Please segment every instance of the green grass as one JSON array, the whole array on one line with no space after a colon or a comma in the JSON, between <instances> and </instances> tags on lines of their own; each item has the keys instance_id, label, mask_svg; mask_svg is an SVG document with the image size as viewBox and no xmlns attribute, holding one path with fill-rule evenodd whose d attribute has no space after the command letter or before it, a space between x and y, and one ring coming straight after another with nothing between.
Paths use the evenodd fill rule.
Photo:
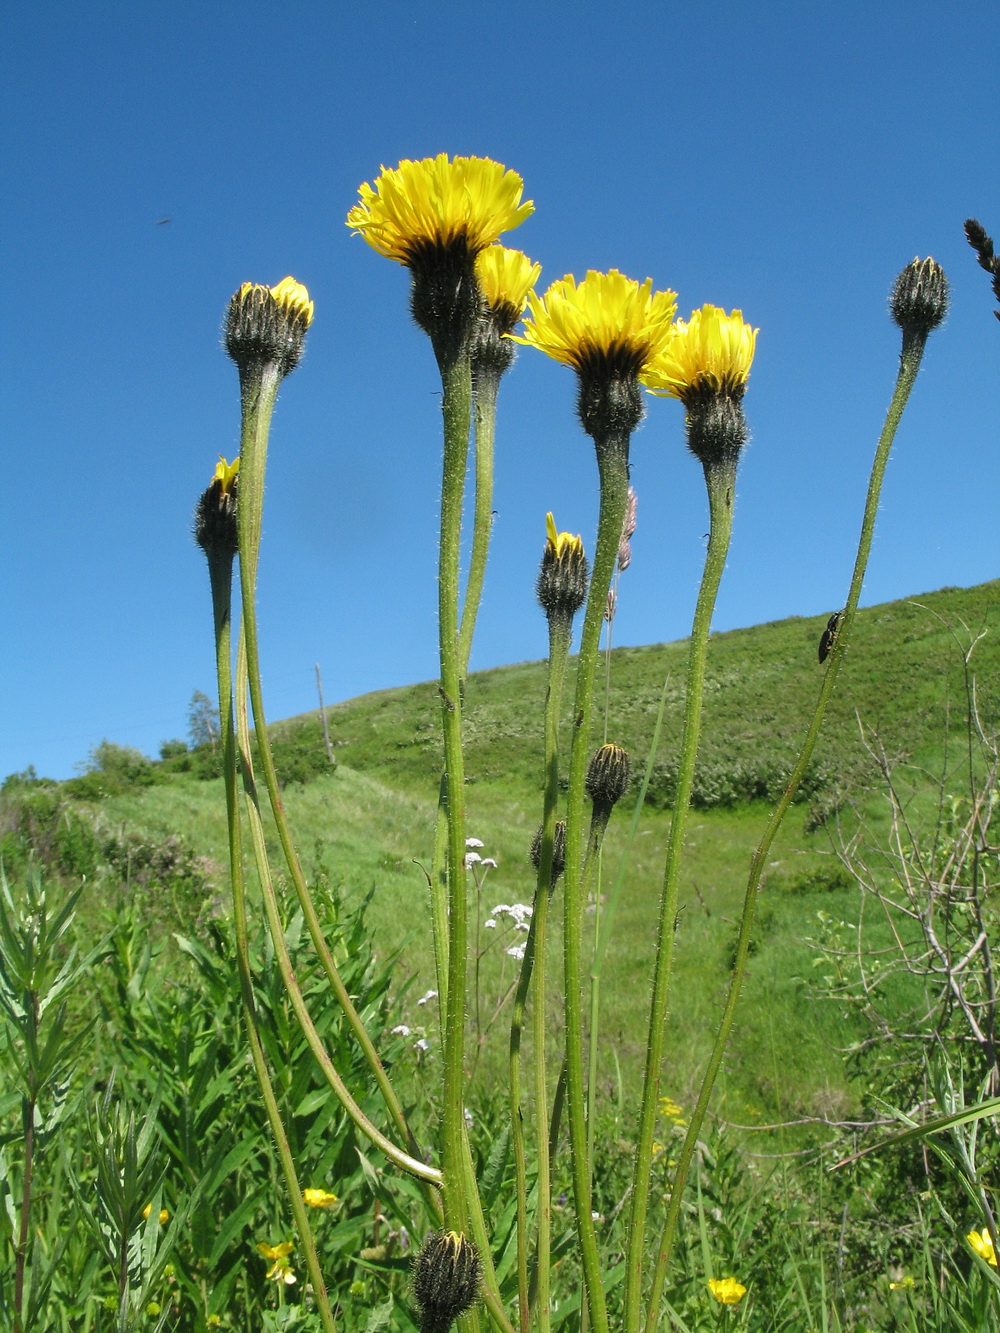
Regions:
<instances>
[{"instance_id":1,"label":"green grass","mask_svg":"<svg viewBox=\"0 0 1000 1333\"><path fill-rule=\"evenodd\" d=\"M678 920L669 1059L663 1087L682 1104L691 1102L724 992L749 859L770 810L765 800L711 804L733 775L761 772L774 784L791 765L821 680L815 650L826 617L796 618L715 636L711 643L702 757L703 803L690 817ZM433 1034L434 1014L415 999L435 984L424 866L429 865L440 754L436 684L429 683L364 696L328 710L339 762L336 772L286 786L285 798L306 872L374 896L368 919L380 953L403 949L397 984L409 983L407 1020ZM837 884L829 825L816 828L805 803L793 808L774 850L758 914L758 938L720 1091L723 1115L741 1123L804 1116L841 1115L857 1106L842 1054L857 1034L831 1005L811 997L814 955L805 940L817 932L817 912L853 922L857 895ZM963 751L955 739L945 759L943 736L961 733L966 697L961 655L951 631L991 629L973 657L982 716L996 717L1000 662L1000 582L872 607L862 613L821 741L816 800L828 799L849 778L869 818L879 819L879 800L864 791L875 772L861 742L859 722L876 729L888 750L936 773L946 761L960 783ZM540 816L540 740L545 666L533 662L475 674L467 684L468 830L498 862L481 896L484 913L498 902L531 901L533 878L526 853ZM655 926L670 810L646 807L632 852L603 984L601 1094L615 1098L619 1073L630 1088L640 1076ZM224 800L220 780L201 780L172 760L158 767L161 780L87 806L104 829L128 827L155 842L179 835L194 852L209 859L209 882L221 907L226 895ZM638 767L645 759L663 681L669 678L664 734L653 772L668 772L680 730L686 644L614 651L609 734L629 748ZM273 725L280 755L323 755L319 719L314 713ZM614 879L628 818L620 811L611 822L604 858L605 891ZM494 934L482 933L494 945L482 972L489 990L512 973ZM484 1055L487 1071L503 1058L504 1035L499 1024ZM551 976L559 974L558 893ZM550 1030L558 1040L559 1010L553 997ZM268 836L276 867L281 861L273 829Z\"/></svg>"}]
</instances>

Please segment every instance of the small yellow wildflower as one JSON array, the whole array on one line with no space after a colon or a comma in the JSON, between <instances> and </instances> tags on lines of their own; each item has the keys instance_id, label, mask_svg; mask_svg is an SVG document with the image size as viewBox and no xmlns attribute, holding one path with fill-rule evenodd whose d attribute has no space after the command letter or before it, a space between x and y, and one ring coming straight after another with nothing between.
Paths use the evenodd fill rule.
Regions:
<instances>
[{"instance_id":1,"label":"small yellow wildflower","mask_svg":"<svg viewBox=\"0 0 1000 1333\"><path fill-rule=\"evenodd\" d=\"M664 1096L659 1099L658 1108L659 1114L679 1126L686 1125L683 1109L670 1097Z\"/></svg>"},{"instance_id":2,"label":"small yellow wildflower","mask_svg":"<svg viewBox=\"0 0 1000 1333\"><path fill-rule=\"evenodd\" d=\"M337 1202L337 1195L318 1188L306 1188L303 1192L303 1200L309 1207L325 1209Z\"/></svg>"},{"instance_id":3,"label":"small yellow wildflower","mask_svg":"<svg viewBox=\"0 0 1000 1333\"><path fill-rule=\"evenodd\" d=\"M667 290L653 294L651 278L640 284L614 269L606 273L591 271L578 284L571 274L553 283L541 298L533 292L528 296L529 318L525 320L524 335L513 340L539 349L557 361L583 372L608 363L621 373L639 375L657 355L669 337L676 308L676 293Z\"/></svg>"},{"instance_id":4,"label":"small yellow wildflower","mask_svg":"<svg viewBox=\"0 0 1000 1333\"><path fill-rule=\"evenodd\" d=\"M164 1225L169 1221L170 1213L166 1208L162 1208L159 1212L158 1217L158 1221L160 1225ZM148 1220L151 1213L151 1204L147 1204L143 1211L143 1218Z\"/></svg>"},{"instance_id":5,"label":"small yellow wildflower","mask_svg":"<svg viewBox=\"0 0 1000 1333\"><path fill-rule=\"evenodd\" d=\"M364 182L359 189L360 201L348 213L347 226L360 233L375 251L408 267L431 249L461 247L472 257L494 243L502 232L520 225L534 210L533 202L522 203L523 180L517 173L490 159L477 157L450 157L443 153L429 159L401 161L397 168L383 168L373 185Z\"/></svg>"},{"instance_id":6,"label":"small yellow wildflower","mask_svg":"<svg viewBox=\"0 0 1000 1333\"><path fill-rule=\"evenodd\" d=\"M557 559L562 559L572 555L583 555L583 545L581 536L557 531L553 513L548 511L546 520L547 540L547 545L552 556Z\"/></svg>"},{"instance_id":7,"label":"small yellow wildflower","mask_svg":"<svg viewBox=\"0 0 1000 1333\"><path fill-rule=\"evenodd\" d=\"M294 1249L293 1241L285 1241L276 1246L272 1246L265 1243L258 1243L257 1247L259 1252L271 1263L266 1275L266 1279L284 1282L288 1285L294 1284L297 1279L288 1257Z\"/></svg>"},{"instance_id":8,"label":"small yellow wildflower","mask_svg":"<svg viewBox=\"0 0 1000 1333\"><path fill-rule=\"evenodd\" d=\"M687 405L689 398L707 390L741 397L748 379L755 350L757 331L745 323L741 311L735 310L728 316L722 308L706 305L693 312L689 321L678 320L669 339L664 343L640 377L645 387L656 395L678 398Z\"/></svg>"},{"instance_id":9,"label":"small yellow wildflower","mask_svg":"<svg viewBox=\"0 0 1000 1333\"><path fill-rule=\"evenodd\" d=\"M504 313L511 328L522 315L530 292L541 274L541 265L533 262L521 251L496 244L487 247L477 255L475 268L476 276L487 304L493 309Z\"/></svg>"},{"instance_id":10,"label":"small yellow wildflower","mask_svg":"<svg viewBox=\"0 0 1000 1333\"><path fill-rule=\"evenodd\" d=\"M890 1281L889 1286L890 1290L911 1289L915 1287L915 1279L910 1275L906 1275L901 1280L895 1281Z\"/></svg>"},{"instance_id":11,"label":"small yellow wildflower","mask_svg":"<svg viewBox=\"0 0 1000 1333\"><path fill-rule=\"evenodd\" d=\"M974 1230L968 1234L966 1238L978 1256L991 1266L997 1267L997 1260L992 1239L989 1232L988 1228L984 1228L980 1234Z\"/></svg>"},{"instance_id":12,"label":"small yellow wildflower","mask_svg":"<svg viewBox=\"0 0 1000 1333\"><path fill-rule=\"evenodd\" d=\"M225 494L230 493L238 477L240 462L238 455L230 465L221 454L212 481L219 481L221 491Z\"/></svg>"},{"instance_id":13,"label":"small yellow wildflower","mask_svg":"<svg viewBox=\"0 0 1000 1333\"><path fill-rule=\"evenodd\" d=\"M716 1300L725 1305L734 1305L738 1304L747 1291L746 1287L732 1277L721 1279L710 1279L707 1285L711 1294Z\"/></svg>"}]
</instances>

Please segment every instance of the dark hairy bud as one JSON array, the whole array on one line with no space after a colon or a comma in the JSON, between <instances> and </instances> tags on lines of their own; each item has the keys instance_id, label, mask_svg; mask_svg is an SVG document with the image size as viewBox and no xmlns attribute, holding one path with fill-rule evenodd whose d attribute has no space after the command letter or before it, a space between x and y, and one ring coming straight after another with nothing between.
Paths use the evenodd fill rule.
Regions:
<instances>
[{"instance_id":1,"label":"dark hairy bud","mask_svg":"<svg viewBox=\"0 0 1000 1333\"><path fill-rule=\"evenodd\" d=\"M536 587L537 597L547 616L570 621L585 601L589 571L582 541L568 533L556 534L552 523L544 551Z\"/></svg>"},{"instance_id":2,"label":"dark hairy bud","mask_svg":"<svg viewBox=\"0 0 1000 1333\"><path fill-rule=\"evenodd\" d=\"M615 804L620 800L628 786L630 770L630 761L627 751L617 744L609 743L602 746L592 757L586 776L585 788L593 803L595 818L607 818Z\"/></svg>"},{"instance_id":3,"label":"dark hairy bud","mask_svg":"<svg viewBox=\"0 0 1000 1333\"><path fill-rule=\"evenodd\" d=\"M454 1231L441 1231L428 1236L416 1259L413 1274L413 1291L420 1313L420 1333L446 1333L456 1318L471 1308L479 1297L482 1273L480 1256L474 1244L464 1236Z\"/></svg>"},{"instance_id":4,"label":"dark hairy bud","mask_svg":"<svg viewBox=\"0 0 1000 1333\"><path fill-rule=\"evenodd\" d=\"M557 821L554 828L553 847L549 889L551 893L565 868L566 830L565 821ZM529 853L531 862L537 874L541 863L541 850L543 829L539 827L534 836Z\"/></svg>"},{"instance_id":5,"label":"dark hairy bud","mask_svg":"<svg viewBox=\"0 0 1000 1333\"><path fill-rule=\"evenodd\" d=\"M890 298L890 308L893 319L906 335L924 337L942 322L947 312L949 297L948 283L941 267L931 258L922 260L915 258L897 277Z\"/></svg>"},{"instance_id":6,"label":"dark hairy bud","mask_svg":"<svg viewBox=\"0 0 1000 1333\"><path fill-rule=\"evenodd\" d=\"M237 495L238 479L235 475L226 481L217 475L199 499L194 515L194 534L197 544L202 547L208 557L223 556L234 557L238 550L237 511Z\"/></svg>"},{"instance_id":7,"label":"dark hairy bud","mask_svg":"<svg viewBox=\"0 0 1000 1333\"><path fill-rule=\"evenodd\" d=\"M224 337L227 352L243 373L274 365L282 377L290 373L301 360L305 336L313 317L313 305L304 286L289 277L272 288L260 284L244 283L232 297L228 308Z\"/></svg>"}]
</instances>

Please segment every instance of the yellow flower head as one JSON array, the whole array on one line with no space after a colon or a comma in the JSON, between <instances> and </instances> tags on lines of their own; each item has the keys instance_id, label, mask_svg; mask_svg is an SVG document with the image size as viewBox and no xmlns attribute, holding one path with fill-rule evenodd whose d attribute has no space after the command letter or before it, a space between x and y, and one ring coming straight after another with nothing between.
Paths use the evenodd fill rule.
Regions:
<instances>
[{"instance_id":1,"label":"yellow flower head","mask_svg":"<svg viewBox=\"0 0 1000 1333\"><path fill-rule=\"evenodd\" d=\"M265 1279L283 1282L288 1285L294 1284L297 1279L290 1262L289 1257L294 1248L293 1242L285 1241L276 1246L272 1246L265 1243L258 1243L257 1249L271 1264Z\"/></svg>"},{"instance_id":2,"label":"yellow flower head","mask_svg":"<svg viewBox=\"0 0 1000 1333\"><path fill-rule=\"evenodd\" d=\"M557 532L553 513L548 511L546 520L547 538L547 549L553 558L559 560L571 555L582 556L584 552L582 538L578 535L574 535L568 532Z\"/></svg>"},{"instance_id":3,"label":"yellow flower head","mask_svg":"<svg viewBox=\"0 0 1000 1333\"><path fill-rule=\"evenodd\" d=\"M737 1305L748 1289L733 1277L728 1277L723 1279L710 1279L707 1285L711 1294L716 1300L725 1305Z\"/></svg>"},{"instance_id":4,"label":"yellow flower head","mask_svg":"<svg viewBox=\"0 0 1000 1333\"><path fill-rule=\"evenodd\" d=\"M337 1196L322 1189L314 1188L306 1188L303 1192L304 1202L309 1206L315 1208L328 1208L337 1202Z\"/></svg>"},{"instance_id":5,"label":"yellow flower head","mask_svg":"<svg viewBox=\"0 0 1000 1333\"><path fill-rule=\"evenodd\" d=\"M966 1238L978 1256L991 1266L997 1267L997 1260L991 1236L988 1229L984 1228L981 1233L975 1231L969 1232Z\"/></svg>"},{"instance_id":6,"label":"yellow flower head","mask_svg":"<svg viewBox=\"0 0 1000 1333\"><path fill-rule=\"evenodd\" d=\"M240 459L238 455L230 465L221 454L212 479L220 483L220 489L223 494L231 494L239 473Z\"/></svg>"},{"instance_id":7,"label":"yellow flower head","mask_svg":"<svg viewBox=\"0 0 1000 1333\"><path fill-rule=\"evenodd\" d=\"M314 313L314 303L309 297L307 288L289 275L273 287L246 282L241 285L237 296L242 300L246 300L249 295L259 293L261 301L268 297L283 315L292 319L298 319L306 329L312 324Z\"/></svg>"},{"instance_id":8,"label":"yellow flower head","mask_svg":"<svg viewBox=\"0 0 1000 1333\"><path fill-rule=\"evenodd\" d=\"M169 1221L170 1213L166 1208L161 1208L158 1214L158 1221L159 1225L164 1225ZM148 1203L143 1210L143 1218L148 1220L151 1213L152 1205Z\"/></svg>"},{"instance_id":9,"label":"yellow flower head","mask_svg":"<svg viewBox=\"0 0 1000 1333\"><path fill-rule=\"evenodd\" d=\"M523 314L529 293L541 274L541 265L531 261L523 252L497 244L480 251L476 259L475 270L477 279L487 304L502 315L511 328Z\"/></svg>"},{"instance_id":10,"label":"yellow flower head","mask_svg":"<svg viewBox=\"0 0 1000 1333\"><path fill-rule=\"evenodd\" d=\"M227 351L243 373L254 367L258 369L267 364L277 365L283 377L291 372L301 359L305 335L313 320L314 306L305 287L289 276L273 287L246 282L232 295L226 319L225 342Z\"/></svg>"},{"instance_id":11,"label":"yellow flower head","mask_svg":"<svg viewBox=\"0 0 1000 1333\"><path fill-rule=\"evenodd\" d=\"M443 152L433 158L401 161L396 169L383 167L373 186L365 182L359 189L360 201L348 212L347 223L381 254L409 266L429 249L450 249L460 245L472 257L495 242L503 231L519 226L535 209L531 201L522 203L523 180L517 173L490 159L477 157L449 157Z\"/></svg>"},{"instance_id":12,"label":"yellow flower head","mask_svg":"<svg viewBox=\"0 0 1000 1333\"><path fill-rule=\"evenodd\" d=\"M655 394L677 398L687 404L689 399L707 390L736 397L742 396L750 372L758 330L745 324L741 311L735 309L729 316L719 307L705 305L687 321L677 320L671 337L660 349L640 377L645 387Z\"/></svg>"},{"instance_id":13,"label":"yellow flower head","mask_svg":"<svg viewBox=\"0 0 1000 1333\"><path fill-rule=\"evenodd\" d=\"M614 269L605 274L591 270L579 284L571 274L553 283L541 298L533 293L528 297L530 316L525 322L524 335L514 340L535 347L560 362L583 372L605 365L625 374L639 375L668 339L676 307L676 293L667 290L653 294L651 278L640 284Z\"/></svg>"}]
</instances>

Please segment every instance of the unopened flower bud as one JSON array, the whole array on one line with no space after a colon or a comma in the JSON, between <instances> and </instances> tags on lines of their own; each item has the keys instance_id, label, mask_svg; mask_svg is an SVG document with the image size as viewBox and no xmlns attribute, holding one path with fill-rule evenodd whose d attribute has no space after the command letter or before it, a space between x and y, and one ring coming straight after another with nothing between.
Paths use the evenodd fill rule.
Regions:
<instances>
[{"instance_id":1,"label":"unopened flower bud","mask_svg":"<svg viewBox=\"0 0 1000 1333\"><path fill-rule=\"evenodd\" d=\"M200 499L195 512L194 530L195 540L210 558L217 555L233 557L238 549L237 522L237 493L239 462L238 456L230 465L221 456L212 481Z\"/></svg>"},{"instance_id":2,"label":"unopened flower bud","mask_svg":"<svg viewBox=\"0 0 1000 1333\"><path fill-rule=\"evenodd\" d=\"M565 821L556 821L554 829L552 857L549 888L551 893L565 868L566 832L566 826ZM543 829L539 827L534 836L529 853L531 862L536 872L539 870L541 862L541 850Z\"/></svg>"},{"instance_id":3,"label":"unopened flower bud","mask_svg":"<svg viewBox=\"0 0 1000 1333\"><path fill-rule=\"evenodd\" d=\"M314 306L305 287L289 276L273 287L245 282L231 298L226 320L225 343L227 351L243 374L249 369L272 365L277 367L282 378L290 373L301 359L305 334L313 319Z\"/></svg>"},{"instance_id":4,"label":"unopened flower bud","mask_svg":"<svg viewBox=\"0 0 1000 1333\"><path fill-rule=\"evenodd\" d=\"M581 538L566 532L558 534L551 511L547 516L547 539L536 587L538 599L550 620L554 618L570 622L586 598L588 567Z\"/></svg>"},{"instance_id":5,"label":"unopened flower bud","mask_svg":"<svg viewBox=\"0 0 1000 1333\"><path fill-rule=\"evenodd\" d=\"M897 277L890 299L890 308L893 319L906 335L924 337L942 322L947 312L949 296L948 284L942 268L931 258L923 260L916 258Z\"/></svg>"},{"instance_id":6,"label":"unopened flower bud","mask_svg":"<svg viewBox=\"0 0 1000 1333\"><path fill-rule=\"evenodd\" d=\"M609 743L602 746L592 757L586 776L585 788L593 803L595 818L608 818L614 805L620 800L628 786L630 763L627 751L617 744Z\"/></svg>"},{"instance_id":7,"label":"unopened flower bud","mask_svg":"<svg viewBox=\"0 0 1000 1333\"><path fill-rule=\"evenodd\" d=\"M456 1318L471 1308L478 1298L481 1284L481 1263L478 1251L471 1241L455 1231L442 1231L428 1236L415 1262L413 1281L414 1295L420 1310L419 1333L446 1333Z\"/></svg>"}]
</instances>

